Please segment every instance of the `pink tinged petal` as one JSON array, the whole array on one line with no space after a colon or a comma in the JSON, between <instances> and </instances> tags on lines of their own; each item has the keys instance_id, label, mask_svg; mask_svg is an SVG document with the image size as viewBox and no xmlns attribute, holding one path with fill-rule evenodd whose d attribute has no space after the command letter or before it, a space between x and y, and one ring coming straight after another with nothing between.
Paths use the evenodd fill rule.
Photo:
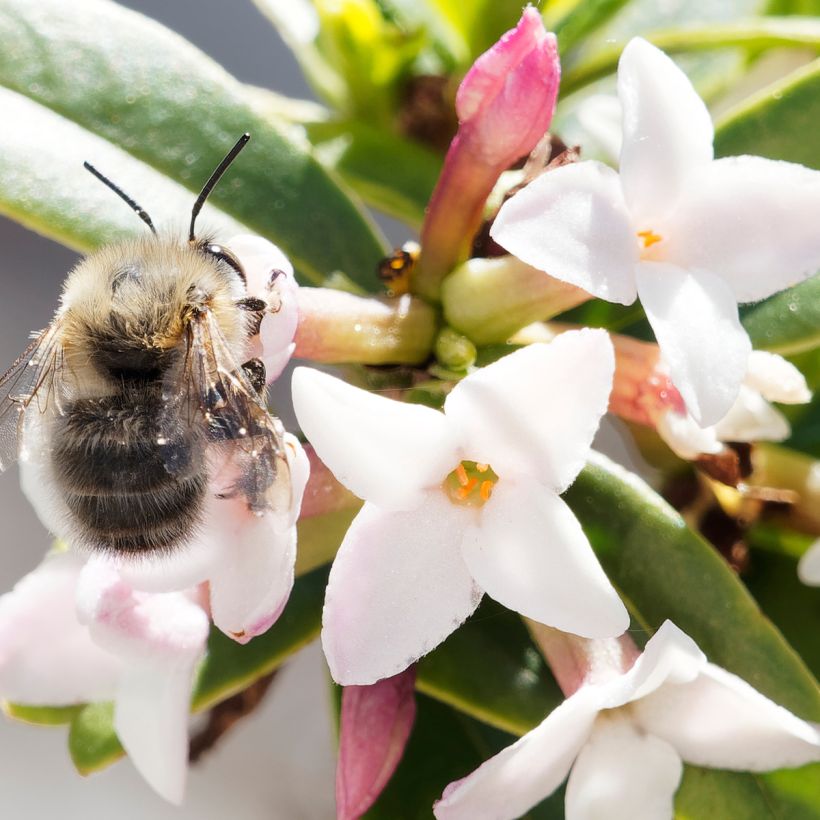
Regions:
<instances>
[{"instance_id":1,"label":"pink tinged petal","mask_svg":"<svg viewBox=\"0 0 820 820\"><path fill-rule=\"evenodd\" d=\"M461 126L462 138L469 139L472 150L477 151L488 164L506 166L530 152L549 128L555 106L560 78L560 64L555 36L545 31L541 16L535 8L527 7L517 26L503 35L499 41L477 59L460 84L456 98L456 110Z\"/></svg>"},{"instance_id":2,"label":"pink tinged petal","mask_svg":"<svg viewBox=\"0 0 820 820\"><path fill-rule=\"evenodd\" d=\"M413 725L416 713L415 692L415 669L411 667L403 673L367 686L348 686L343 689L340 722L339 757L336 774L336 796L337 820L355 820L363 815L375 801L389 781L401 759Z\"/></svg>"},{"instance_id":3,"label":"pink tinged petal","mask_svg":"<svg viewBox=\"0 0 820 820\"><path fill-rule=\"evenodd\" d=\"M490 464L501 479L527 475L561 493L574 479L584 464L601 418L606 411L613 380L614 351L605 331L585 329L561 334L548 344L531 344L462 379L446 398L445 414L455 437L460 440L464 458Z\"/></svg>"},{"instance_id":4,"label":"pink tinged petal","mask_svg":"<svg viewBox=\"0 0 820 820\"><path fill-rule=\"evenodd\" d=\"M228 636L243 644L266 631L281 615L293 587L296 550L296 530L294 525L282 532L278 527L275 514L270 512L258 517L248 509L243 499L213 501L213 514L207 516L201 539L221 545L220 558L214 562L209 580L211 615L215 625Z\"/></svg>"},{"instance_id":5,"label":"pink tinged petal","mask_svg":"<svg viewBox=\"0 0 820 820\"><path fill-rule=\"evenodd\" d=\"M598 712L597 693L593 688L585 688L563 702L537 727L482 765L470 775L447 786L440 800L434 806L435 817L440 820L511 820L524 814L558 788L566 777L576 757L588 739Z\"/></svg>"},{"instance_id":6,"label":"pink tinged petal","mask_svg":"<svg viewBox=\"0 0 820 820\"><path fill-rule=\"evenodd\" d=\"M659 435L675 454L685 459L693 459L703 453L712 454L719 453L723 448L721 441L718 437L713 426L703 428L687 413L680 413L674 410L668 410L660 415L656 422L656 428Z\"/></svg>"},{"instance_id":7,"label":"pink tinged petal","mask_svg":"<svg viewBox=\"0 0 820 820\"><path fill-rule=\"evenodd\" d=\"M674 815L673 800L682 776L683 765L680 757L673 747L659 738L643 734L626 717L602 715L596 722L590 738L579 754L568 780L565 803L567 820L596 820L604 817L608 820L668 820Z\"/></svg>"},{"instance_id":8,"label":"pink tinged petal","mask_svg":"<svg viewBox=\"0 0 820 820\"><path fill-rule=\"evenodd\" d=\"M774 408L756 391L742 384L739 394L730 410L713 428L721 441L735 441L748 442L764 440L769 441L782 441L790 435L790 425L784 416Z\"/></svg>"},{"instance_id":9,"label":"pink tinged petal","mask_svg":"<svg viewBox=\"0 0 820 820\"><path fill-rule=\"evenodd\" d=\"M748 156L717 160L694 176L674 220L665 257L681 267L708 269L725 278L739 303L759 300L808 278L820 270L820 237L815 216L820 210L820 172L796 164Z\"/></svg>"},{"instance_id":10,"label":"pink tinged petal","mask_svg":"<svg viewBox=\"0 0 820 820\"><path fill-rule=\"evenodd\" d=\"M402 671L440 643L474 611L482 596L461 557L460 543L475 511L452 505L440 489L423 495L418 509L405 512L385 512L368 501L347 532L331 570L324 607L322 641L333 679L344 685L369 684Z\"/></svg>"},{"instance_id":11,"label":"pink tinged petal","mask_svg":"<svg viewBox=\"0 0 820 820\"><path fill-rule=\"evenodd\" d=\"M720 277L706 271L685 270L666 263L642 262L637 269L637 281L641 301L659 344L673 381L683 397L688 411L703 426L716 423L726 414L736 399L745 374L751 347L748 336L739 321L736 302L730 289Z\"/></svg>"},{"instance_id":12,"label":"pink tinged petal","mask_svg":"<svg viewBox=\"0 0 820 820\"><path fill-rule=\"evenodd\" d=\"M73 552L48 555L39 566L17 583L12 591L0 597L0 698L26 704L62 706L97 700L111 700L122 668L120 659L93 642L87 628L79 623L75 610L75 594L83 561Z\"/></svg>"},{"instance_id":13,"label":"pink tinged petal","mask_svg":"<svg viewBox=\"0 0 820 820\"><path fill-rule=\"evenodd\" d=\"M418 505L422 494L428 488L439 484L458 464L454 445L449 439L449 430L443 414L426 407L407 404L372 394L314 369L299 367L293 373L293 396L294 408L300 425L321 459L341 482L360 497L392 510L408 510Z\"/></svg>"},{"instance_id":14,"label":"pink tinged petal","mask_svg":"<svg viewBox=\"0 0 820 820\"><path fill-rule=\"evenodd\" d=\"M541 175L503 205L491 229L491 235L502 247L528 264L603 299L628 305L636 299L634 267L638 260L639 242L624 200L619 177L614 170L598 162L588 161L564 166Z\"/></svg>"},{"instance_id":15,"label":"pink tinged petal","mask_svg":"<svg viewBox=\"0 0 820 820\"><path fill-rule=\"evenodd\" d=\"M708 111L687 77L663 52L641 38L633 38L621 54L618 71L618 91L623 113L623 141L620 163L621 177L625 199L638 230L657 229L659 220L663 220L673 209L689 176L695 168L708 164L712 159L713 126Z\"/></svg>"},{"instance_id":16,"label":"pink tinged petal","mask_svg":"<svg viewBox=\"0 0 820 820\"><path fill-rule=\"evenodd\" d=\"M753 350L749 356L747 373L744 382L749 387L757 391L767 400L789 404L797 404L809 402L812 396L804 376L795 366L779 355L770 352Z\"/></svg>"},{"instance_id":17,"label":"pink tinged petal","mask_svg":"<svg viewBox=\"0 0 820 820\"><path fill-rule=\"evenodd\" d=\"M740 678L712 664L706 664L694 681L677 685L669 683L633 705L633 715L641 727L671 744L687 763L724 769L762 771L798 766L820 759L820 730L771 701Z\"/></svg>"},{"instance_id":18,"label":"pink tinged petal","mask_svg":"<svg viewBox=\"0 0 820 820\"><path fill-rule=\"evenodd\" d=\"M483 508L481 526L470 530L463 543L464 559L476 582L494 599L525 616L567 632L593 638L613 637L622 634L629 626L629 614L600 566L578 521L563 500L542 486L502 480L497 485L490 500Z\"/></svg>"},{"instance_id":19,"label":"pink tinged petal","mask_svg":"<svg viewBox=\"0 0 820 820\"><path fill-rule=\"evenodd\" d=\"M798 565L798 576L804 584L812 586L820 586L820 538L811 545L806 553L802 556Z\"/></svg>"}]
</instances>

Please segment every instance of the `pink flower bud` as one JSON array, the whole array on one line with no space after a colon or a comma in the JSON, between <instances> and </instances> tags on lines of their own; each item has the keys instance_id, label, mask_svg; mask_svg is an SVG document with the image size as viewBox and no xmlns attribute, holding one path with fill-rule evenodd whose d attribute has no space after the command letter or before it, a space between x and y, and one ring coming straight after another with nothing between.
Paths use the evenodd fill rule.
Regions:
<instances>
[{"instance_id":1,"label":"pink flower bud","mask_svg":"<svg viewBox=\"0 0 820 820\"><path fill-rule=\"evenodd\" d=\"M367 686L348 686L343 689L340 728L339 757L336 780L337 820L355 820L370 808L391 778L402 756L414 722L416 709L414 693L415 668L411 667L402 673Z\"/></svg>"},{"instance_id":2,"label":"pink flower bud","mask_svg":"<svg viewBox=\"0 0 820 820\"><path fill-rule=\"evenodd\" d=\"M526 7L518 24L476 60L459 87L456 100L459 128L446 157L443 170L430 202L421 234L422 252L414 283L416 291L430 298L437 298L440 281L463 259L480 224L485 203L501 173L522 157L530 153L549 128L555 106L560 78L560 65L555 36L544 29L540 14L532 7Z\"/></svg>"}]
</instances>

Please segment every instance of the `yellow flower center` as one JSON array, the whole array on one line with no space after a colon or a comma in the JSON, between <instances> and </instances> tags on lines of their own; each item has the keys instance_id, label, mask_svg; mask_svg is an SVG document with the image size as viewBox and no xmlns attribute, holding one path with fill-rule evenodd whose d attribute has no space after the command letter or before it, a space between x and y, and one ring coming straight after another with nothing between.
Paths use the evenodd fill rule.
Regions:
<instances>
[{"instance_id":1,"label":"yellow flower center","mask_svg":"<svg viewBox=\"0 0 820 820\"><path fill-rule=\"evenodd\" d=\"M641 241L645 250L655 244L662 241L663 237L660 235L655 233L652 229L637 232L637 235Z\"/></svg>"},{"instance_id":2,"label":"yellow flower center","mask_svg":"<svg viewBox=\"0 0 820 820\"><path fill-rule=\"evenodd\" d=\"M458 504L477 507L483 506L490 498L494 487L499 478L489 465L472 461L462 461L444 480L442 486L452 502Z\"/></svg>"}]
</instances>

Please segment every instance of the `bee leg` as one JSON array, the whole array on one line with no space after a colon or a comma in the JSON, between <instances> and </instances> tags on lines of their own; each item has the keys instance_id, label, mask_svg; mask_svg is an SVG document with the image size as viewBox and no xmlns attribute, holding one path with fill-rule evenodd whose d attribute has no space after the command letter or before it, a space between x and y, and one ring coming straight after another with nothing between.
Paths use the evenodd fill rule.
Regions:
<instances>
[{"instance_id":1,"label":"bee leg","mask_svg":"<svg viewBox=\"0 0 820 820\"><path fill-rule=\"evenodd\" d=\"M266 369L264 364L260 358L253 358L242 365L242 369L256 391L261 394L265 388L266 380Z\"/></svg>"},{"instance_id":2,"label":"bee leg","mask_svg":"<svg viewBox=\"0 0 820 820\"><path fill-rule=\"evenodd\" d=\"M251 317L248 329L248 336L251 337L257 335L260 329L262 320L268 307L266 302L260 299L253 297L246 297L235 302L236 307L245 312Z\"/></svg>"}]
</instances>

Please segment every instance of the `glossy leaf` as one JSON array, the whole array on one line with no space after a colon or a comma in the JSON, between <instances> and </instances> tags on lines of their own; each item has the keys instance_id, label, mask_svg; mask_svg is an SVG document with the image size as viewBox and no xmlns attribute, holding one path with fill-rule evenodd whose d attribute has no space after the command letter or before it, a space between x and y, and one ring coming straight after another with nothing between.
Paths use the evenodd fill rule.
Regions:
<instances>
[{"instance_id":1,"label":"glossy leaf","mask_svg":"<svg viewBox=\"0 0 820 820\"><path fill-rule=\"evenodd\" d=\"M560 49L562 53L581 43L588 34L601 26L627 4L630 0L565 0L565 2L547 3L543 13L545 26L557 35Z\"/></svg>"},{"instance_id":2,"label":"glossy leaf","mask_svg":"<svg viewBox=\"0 0 820 820\"><path fill-rule=\"evenodd\" d=\"M115 733L113 723L115 705L111 702L88 704L75 716L70 727L68 741L70 756L78 772L85 775L101 770L114 763L124 755L124 751Z\"/></svg>"},{"instance_id":3,"label":"glossy leaf","mask_svg":"<svg viewBox=\"0 0 820 820\"><path fill-rule=\"evenodd\" d=\"M201 711L245 689L256 680L274 670L288 657L319 635L322 605L327 578L327 569L319 569L297 579L286 607L279 619L266 633L255 638L246 645L240 645L215 629L211 630L206 658L200 668L192 700L193 711Z\"/></svg>"},{"instance_id":4,"label":"glossy leaf","mask_svg":"<svg viewBox=\"0 0 820 820\"><path fill-rule=\"evenodd\" d=\"M303 273L317 282L338 268L365 286L376 287L375 267L385 248L372 223L302 145L298 145L258 113L244 95L244 87L189 43L156 23L106 0L79 0L69 5L53 0L43 0L35 4L22 0L7 0L0 7L0 36L6 45L0 53L0 84L35 100L107 140L193 190L198 190L242 131L252 132L253 141L213 193L213 201L258 233L278 243Z\"/></svg>"},{"instance_id":5,"label":"glossy leaf","mask_svg":"<svg viewBox=\"0 0 820 820\"><path fill-rule=\"evenodd\" d=\"M808 48L820 51L820 22L811 18L783 17L757 18L703 26L688 26L660 31L647 32L643 36L669 54L714 50L735 47L755 52L776 47ZM608 46L568 70L562 80L562 93L567 95L615 72L624 42L614 46Z\"/></svg>"},{"instance_id":6,"label":"glossy leaf","mask_svg":"<svg viewBox=\"0 0 820 820\"><path fill-rule=\"evenodd\" d=\"M344 121L306 124L307 134L315 148L317 157L324 165L337 173L370 205L415 227L419 227L442 166L442 157L414 142L373 128L359 121Z\"/></svg>"},{"instance_id":7,"label":"glossy leaf","mask_svg":"<svg viewBox=\"0 0 820 820\"><path fill-rule=\"evenodd\" d=\"M771 623L762 615L748 591L709 544L685 526L683 519L640 479L599 455L584 469L565 496L587 533L609 577L623 596L635 620L651 634L668 617L697 642L710 660L740 676L771 699L807 719L820 720L820 689L807 668Z\"/></svg>"},{"instance_id":8,"label":"glossy leaf","mask_svg":"<svg viewBox=\"0 0 820 820\"><path fill-rule=\"evenodd\" d=\"M443 644L420 661L417 667L417 689L501 730L520 735L537 725L563 698L541 655L531 639L519 616L486 597L476 614L451 635Z\"/></svg>"},{"instance_id":9,"label":"glossy leaf","mask_svg":"<svg viewBox=\"0 0 820 820\"><path fill-rule=\"evenodd\" d=\"M5 702L2 706L3 713L8 717L22 722L45 726L54 726L70 724L84 707L80 706L54 707L20 704Z\"/></svg>"}]
</instances>

